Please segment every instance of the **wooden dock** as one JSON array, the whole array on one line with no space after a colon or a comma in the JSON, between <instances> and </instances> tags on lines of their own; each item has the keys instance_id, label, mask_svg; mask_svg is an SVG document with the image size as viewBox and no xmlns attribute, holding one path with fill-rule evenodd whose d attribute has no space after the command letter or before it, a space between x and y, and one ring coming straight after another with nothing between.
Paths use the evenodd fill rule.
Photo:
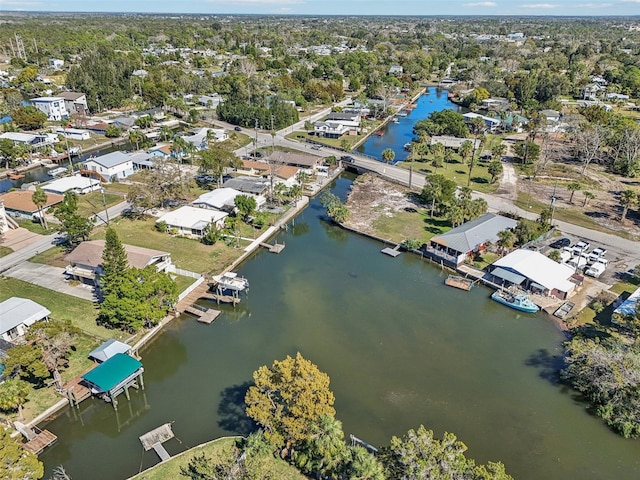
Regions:
<instances>
[{"instance_id":1,"label":"wooden dock","mask_svg":"<svg viewBox=\"0 0 640 480\"><path fill-rule=\"evenodd\" d=\"M468 291L472 288L474 282L472 280L462 277L454 275L449 275L445 281L445 285Z\"/></svg>"},{"instance_id":2,"label":"wooden dock","mask_svg":"<svg viewBox=\"0 0 640 480\"><path fill-rule=\"evenodd\" d=\"M69 401L70 405L78 407L81 402L86 399L91 397L91 391L88 387L81 383L83 381L81 374L63 385L62 392L63 390L64 395ZM84 371L82 375L86 373L98 365L94 365L85 371Z\"/></svg>"},{"instance_id":3,"label":"wooden dock","mask_svg":"<svg viewBox=\"0 0 640 480\"><path fill-rule=\"evenodd\" d=\"M205 281L192 291L179 302L178 303L175 308L176 312L181 313L186 312L188 307L192 307L200 299L204 299L216 302L217 304L222 303L232 303L234 306L240 302L240 298L227 295L219 295L209 290L209 283Z\"/></svg>"},{"instance_id":4,"label":"wooden dock","mask_svg":"<svg viewBox=\"0 0 640 480\"><path fill-rule=\"evenodd\" d=\"M29 427L18 422L14 422L14 426L28 441L21 446L28 451L37 455L43 451L47 447L51 445L57 441L57 436L48 430L41 430L36 427Z\"/></svg>"},{"instance_id":5,"label":"wooden dock","mask_svg":"<svg viewBox=\"0 0 640 480\"><path fill-rule=\"evenodd\" d=\"M196 316L198 321L206 324L210 324L219 316L221 312L219 310L211 309L194 304L185 308L184 311L193 315Z\"/></svg>"},{"instance_id":6,"label":"wooden dock","mask_svg":"<svg viewBox=\"0 0 640 480\"><path fill-rule=\"evenodd\" d=\"M268 243L260 243L261 246L268 249L270 253L280 253L285 247L285 245L276 243L272 245Z\"/></svg>"},{"instance_id":7,"label":"wooden dock","mask_svg":"<svg viewBox=\"0 0 640 480\"><path fill-rule=\"evenodd\" d=\"M380 252L395 258L402 253L398 250L400 250L401 244L397 244L393 249L388 247L381 250L382 251Z\"/></svg>"},{"instance_id":8,"label":"wooden dock","mask_svg":"<svg viewBox=\"0 0 640 480\"><path fill-rule=\"evenodd\" d=\"M139 437L139 439L145 451L152 449L156 452L162 461L169 460L170 456L162 444L163 443L175 437L174 433L172 430L171 423L167 423Z\"/></svg>"}]
</instances>

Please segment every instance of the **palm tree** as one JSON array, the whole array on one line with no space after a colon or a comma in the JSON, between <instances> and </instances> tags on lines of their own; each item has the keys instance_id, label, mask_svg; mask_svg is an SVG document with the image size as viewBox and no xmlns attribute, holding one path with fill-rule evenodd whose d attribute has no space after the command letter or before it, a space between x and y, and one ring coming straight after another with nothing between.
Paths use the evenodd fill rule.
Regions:
<instances>
[{"instance_id":1,"label":"palm tree","mask_svg":"<svg viewBox=\"0 0 640 480\"><path fill-rule=\"evenodd\" d=\"M160 136L163 140L164 141L168 140L171 137L172 133L171 129L168 126L164 125L163 125L160 130Z\"/></svg>"},{"instance_id":2,"label":"palm tree","mask_svg":"<svg viewBox=\"0 0 640 480\"><path fill-rule=\"evenodd\" d=\"M589 191L585 191L583 192L584 200L583 207L584 207L588 204L589 200L595 199L596 197L597 196L593 193Z\"/></svg>"},{"instance_id":3,"label":"palm tree","mask_svg":"<svg viewBox=\"0 0 640 480\"><path fill-rule=\"evenodd\" d=\"M573 203L573 199L575 192L582 189L582 187L580 183L574 182L572 182L567 185L567 189L572 192L571 193L570 197L569 202L571 205Z\"/></svg>"},{"instance_id":4,"label":"palm tree","mask_svg":"<svg viewBox=\"0 0 640 480\"><path fill-rule=\"evenodd\" d=\"M185 152L187 148L187 143L183 137L178 136L173 139L171 146L171 151L174 157L178 159L179 163L182 163L182 157Z\"/></svg>"},{"instance_id":5,"label":"palm tree","mask_svg":"<svg viewBox=\"0 0 640 480\"><path fill-rule=\"evenodd\" d=\"M623 210L620 221L624 224L628 210L631 206L635 205L638 199L636 192L630 189L620 192L620 204L623 208Z\"/></svg>"},{"instance_id":6,"label":"palm tree","mask_svg":"<svg viewBox=\"0 0 640 480\"><path fill-rule=\"evenodd\" d=\"M321 473L327 475L332 475L341 462L343 454L346 448L344 440L344 434L341 422L330 415L321 415L316 423L311 425L309 442L311 447L312 455L319 457L315 467Z\"/></svg>"},{"instance_id":7,"label":"palm tree","mask_svg":"<svg viewBox=\"0 0 640 480\"><path fill-rule=\"evenodd\" d=\"M41 225L43 228L47 229L46 219L45 218L42 209L46 204L48 199L46 192L37 186L36 189L32 195L32 200L34 204L38 207L38 214Z\"/></svg>"},{"instance_id":8,"label":"palm tree","mask_svg":"<svg viewBox=\"0 0 640 480\"><path fill-rule=\"evenodd\" d=\"M478 117L474 117L471 122L471 129L474 135L473 149L469 166L469 170L467 186L469 186L471 181L472 171L474 164L478 141L478 137L479 133L483 132L486 127L483 119Z\"/></svg>"},{"instance_id":9,"label":"palm tree","mask_svg":"<svg viewBox=\"0 0 640 480\"><path fill-rule=\"evenodd\" d=\"M385 478L384 473L384 469L382 465L373 454L369 453L363 446L350 447L351 459L348 469L348 478L352 480L382 480Z\"/></svg>"},{"instance_id":10,"label":"palm tree","mask_svg":"<svg viewBox=\"0 0 640 480\"><path fill-rule=\"evenodd\" d=\"M136 150L139 150L139 146L142 141L144 140L143 135L140 131L136 130L132 130L129 134L129 141L130 143L134 143L136 146Z\"/></svg>"},{"instance_id":11,"label":"palm tree","mask_svg":"<svg viewBox=\"0 0 640 480\"><path fill-rule=\"evenodd\" d=\"M462 144L460 148L460 153L463 163L466 163L467 160L471 154L473 149L473 145L471 141L467 140L462 143Z\"/></svg>"},{"instance_id":12,"label":"palm tree","mask_svg":"<svg viewBox=\"0 0 640 480\"><path fill-rule=\"evenodd\" d=\"M465 213L463 208L457 204L451 204L447 209L447 218L451 223L453 229L464 222L464 213Z\"/></svg>"},{"instance_id":13,"label":"palm tree","mask_svg":"<svg viewBox=\"0 0 640 480\"><path fill-rule=\"evenodd\" d=\"M30 386L26 381L18 379L7 379L0 387L0 410L18 410L20 419L23 419L22 407L26 400L31 390Z\"/></svg>"},{"instance_id":14,"label":"palm tree","mask_svg":"<svg viewBox=\"0 0 640 480\"><path fill-rule=\"evenodd\" d=\"M395 153L392 149L388 148L382 151L382 159L387 163L392 163L395 158Z\"/></svg>"},{"instance_id":15,"label":"palm tree","mask_svg":"<svg viewBox=\"0 0 640 480\"><path fill-rule=\"evenodd\" d=\"M509 230L504 230L497 233L498 238L498 242L497 243L500 248L505 251L509 251L514 245L517 239L517 237L513 231Z\"/></svg>"},{"instance_id":16,"label":"palm tree","mask_svg":"<svg viewBox=\"0 0 640 480\"><path fill-rule=\"evenodd\" d=\"M494 145L491 150L492 156L496 159L500 160L502 156L506 153L506 149L507 149L506 145L502 143L501 143Z\"/></svg>"}]
</instances>

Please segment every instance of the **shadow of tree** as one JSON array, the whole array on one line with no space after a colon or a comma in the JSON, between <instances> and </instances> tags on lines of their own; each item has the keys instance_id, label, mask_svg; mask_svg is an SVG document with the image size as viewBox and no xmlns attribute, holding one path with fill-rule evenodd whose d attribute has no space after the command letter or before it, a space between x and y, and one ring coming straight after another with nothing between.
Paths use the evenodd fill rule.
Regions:
<instances>
[{"instance_id":1,"label":"shadow of tree","mask_svg":"<svg viewBox=\"0 0 640 480\"><path fill-rule=\"evenodd\" d=\"M225 430L245 437L251 433L258 430L256 423L245 414L246 405L244 401L247 391L254 383L248 381L241 384L228 387L222 391L220 403L218 407L218 426Z\"/></svg>"},{"instance_id":2,"label":"shadow of tree","mask_svg":"<svg viewBox=\"0 0 640 480\"><path fill-rule=\"evenodd\" d=\"M479 184L488 184L490 180L484 177L472 177L471 181L474 183Z\"/></svg>"},{"instance_id":3,"label":"shadow of tree","mask_svg":"<svg viewBox=\"0 0 640 480\"><path fill-rule=\"evenodd\" d=\"M564 366L564 362L562 356L557 355L553 355L546 349L539 349L525 360L525 365L539 369L539 375L544 379L555 385L561 384L560 371Z\"/></svg>"}]
</instances>

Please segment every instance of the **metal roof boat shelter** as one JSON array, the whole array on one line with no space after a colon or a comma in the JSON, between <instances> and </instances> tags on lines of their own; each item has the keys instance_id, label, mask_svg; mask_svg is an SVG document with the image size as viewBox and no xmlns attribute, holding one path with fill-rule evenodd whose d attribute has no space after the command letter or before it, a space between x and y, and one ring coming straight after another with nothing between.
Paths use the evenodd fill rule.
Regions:
<instances>
[{"instance_id":1,"label":"metal roof boat shelter","mask_svg":"<svg viewBox=\"0 0 640 480\"><path fill-rule=\"evenodd\" d=\"M521 285L527 278L517 273L512 272L500 267L497 267L490 273L494 276L502 280L510 283L516 285Z\"/></svg>"},{"instance_id":2,"label":"metal roof boat shelter","mask_svg":"<svg viewBox=\"0 0 640 480\"><path fill-rule=\"evenodd\" d=\"M140 378L140 385L144 390L144 386L142 374L144 370L141 362L128 355L122 353L118 353L110 358L82 376L83 380L91 386L92 393L101 397L106 401L112 402L114 409L117 409L117 402L116 398L120 393L124 392L127 398L130 399L128 388L131 387L138 388L136 381Z\"/></svg>"},{"instance_id":3,"label":"metal roof boat shelter","mask_svg":"<svg viewBox=\"0 0 640 480\"><path fill-rule=\"evenodd\" d=\"M99 363L103 363L110 358L119 353L128 353L132 347L122 342L118 341L114 339L109 339L95 349L90 352L88 356L89 358L94 360Z\"/></svg>"}]
</instances>

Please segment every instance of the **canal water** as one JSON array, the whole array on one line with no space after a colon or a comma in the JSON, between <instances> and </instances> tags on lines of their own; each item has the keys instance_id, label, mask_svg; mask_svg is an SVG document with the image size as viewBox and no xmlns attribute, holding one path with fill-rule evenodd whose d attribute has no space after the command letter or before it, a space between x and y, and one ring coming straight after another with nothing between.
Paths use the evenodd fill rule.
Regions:
<instances>
[{"instance_id":1,"label":"canal water","mask_svg":"<svg viewBox=\"0 0 640 480\"><path fill-rule=\"evenodd\" d=\"M404 145L412 141L415 136L413 132L413 126L418 121L427 118L431 112L449 109L459 112L460 108L448 99L448 91L433 87L429 87L424 94L420 96L416 102L416 107L405 117L397 117L399 123L390 122L380 129L381 135L373 134L360 146L355 150L359 153L365 154L381 160L383 150L390 147L395 153L395 161L400 161L408 158L409 152L404 149Z\"/></svg>"},{"instance_id":2,"label":"canal water","mask_svg":"<svg viewBox=\"0 0 640 480\"><path fill-rule=\"evenodd\" d=\"M640 443L616 436L588 412L576 394L555 383L553 373L563 337L551 320L544 315L521 314L489 300L489 290L479 286L467 292L443 286L445 272L407 252L394 259L380 253L381 244L345 231L326 222L319 202L315 199L277 239L287 247L279 256L261 250L238 270L251 281L251 290L236 309L229 308L211 325L200 324L190 315L176 320L142 352L146 390L133 391L130 403L122 396L116 413L110 405L95 399L85 401L79 410L66 408L55 420L40 426L58 434L59 442L41 455L49 474L60 463L74 479L122 479L158 462L154 452L143 452L138 436L171 421L177 438L164 444L171 455L222 435L251 431L241 403L254 369L299 351L330 375L336 410L346 432L377 446L388 444L391 437L423 424L440 436L446 431L454 432L469 448L469 455L481 463L500 459L516 479L640 479ZM350 185L349 178L338 179L332 190L343 197Z\"/></svg>"}]
</instances>

